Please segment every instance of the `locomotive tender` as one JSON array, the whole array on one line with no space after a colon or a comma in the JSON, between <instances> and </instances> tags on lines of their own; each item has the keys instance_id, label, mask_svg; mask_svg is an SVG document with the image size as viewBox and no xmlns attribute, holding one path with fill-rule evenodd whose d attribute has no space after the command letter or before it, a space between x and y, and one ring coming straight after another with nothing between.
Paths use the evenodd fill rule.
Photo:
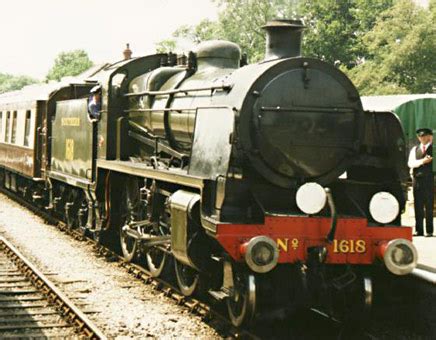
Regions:
<instances>
[{"instance_id":1,"label":"locomotive tender","mask_svg":"<svg viewBox=\"0 0 436 340\"><path fill-rule=\"evenodd\" d=\"M294 310L302 306L318 306L348 314L350 306L368 307L372 300L372 274L380 264L395 276L410 273L416 265L417 255L411 240L411 229L401 226L400 215L405 203L401 182L407 174L404 135L397 117L389 112L364 112L357 89L342 72L323 61L300 56L302 22L295 20L277 20L267 23L266 58L259 63L246 65L236 44L225 41L208 41L201 43L184 64L179 65L174 54L157 54L126 60L107 66L83 81L35 86L0 96L0 184L64 219L71 228L76 228L100 241L119 246L126 261L143 259L153 276L174 275L183 294L190 295L199 290L207 291L216 299L226 301L230 319L236 327L251 321L254 317L279 309ZM97 122L89 119L87 109L90 91L96 86L102 87L101 119Z\"/></svg>"}]
</instances>

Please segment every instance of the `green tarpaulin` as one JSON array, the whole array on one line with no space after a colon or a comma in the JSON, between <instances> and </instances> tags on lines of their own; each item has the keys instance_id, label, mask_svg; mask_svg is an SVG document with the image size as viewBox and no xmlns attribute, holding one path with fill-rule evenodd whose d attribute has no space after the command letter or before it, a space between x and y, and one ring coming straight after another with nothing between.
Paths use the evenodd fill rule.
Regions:
<instances>
[{"instance_id":1,"label":"green tarpaulin","mask_svg":"<svg viewBox=\"0 0 436 340\"><path fill-rule=\"evenodd\" d=\"M364 109L370 111L391 111L397 114L402 123L408 145L410 150L417 142L416 135L416 129L425 127L431 128L436 136L436 94L425 94L421 95L408 95L386 96L380 96L362 97L362 101ZM433 162L433 169L436 173L436 162ZM436 144L436 138L435 136L434 144Z\"/></svg>"},{"instance_id":2,"label":"green tarpaulin","mask_svg":"<svg viewBox=\"0 0 436 340\"><path fill-rule=\"evenodd\" d=\"M415 143L416 139L416 129L423 127L427 127L432 129L436 135L436 98L426 98L424 99L419 99L407 102L399 106L393 110L399 117L403 125L407 140Z\"/></svg>"}]
</instances>

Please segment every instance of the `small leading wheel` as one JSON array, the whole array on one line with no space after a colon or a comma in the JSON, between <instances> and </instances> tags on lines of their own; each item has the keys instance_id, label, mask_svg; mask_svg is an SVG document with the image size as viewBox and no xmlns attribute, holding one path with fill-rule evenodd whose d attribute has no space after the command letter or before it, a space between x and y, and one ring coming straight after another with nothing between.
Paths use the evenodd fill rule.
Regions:
<instances>
[{"instance_id":1,"label":"small leading wheel","mask_svg":"<svg viewBox=\"0 0 436 340\"><path fill-rule=\"evenodd\" d=\"M78 231L82 236L86 235L88 215L88 204L86 199L83 199L83 200L80 205L80 207L78 211L78 218L77 216L78 222Z\"/></svg>"},{"instance_id":2,"label":"small leading wheel","mask_svg":"<svg viewBox=\"0 0 436 340\"><path fill-rule=\"evenodd\" d=\"M180 289L183 295L187 296L191 296L196 290L198 285L199 279L199 273L194 269L175 260L174 262L175 266L175 270L177 282Z\"/></svg>"},{"instance_id":3,"label":"small leading wheel","mask_svg":"<svg viewBox=\"0 0 436 340\"><path fill-rule=\"evenodd\" d=\"M338 339L360 338L360 337L364 338L365 331L371 318L371 309L373 301L373 287L371 278L366 276L359 277L343 292L342 304L343 308L338 315L342 322L342 325Z\"/></svg>"},{"instance_id":4,"label":"small leading wheel","mask_svg":"<svg viewBox=\"0 0 436 340\"><path fill-rule=\"evenodd\" d=\"M254 317L256 308L256 283L254 275L241 272L234 271L233 275L234 277L234 286L232 294L227 300L227 307L230 320L234 326L239 327L243 325L247 325L251 323Z\"/></svg>"},{"instance_id":5,"label":"small leading wheel","mask_svg":"<svg viewBox=\"0 0 436 340\"><path fill-rule=\"evenodd\" d=\"M97 244L101 244L102 236L102 231L100 230L92 230L90 233L92 238Z\"/></svg>"},{"instance_id":6,"label":"small leading wheel","mask_svg":"<svg viewBox=\"0 0 436 340\"><path fill-rule=\"evenodd\" d=\"M84 225L79 225L79 228L77 230L79 234L82 238L85 238L88 234L88 230L86 224Z\"/></svg>"},{"instance_id":7,"label":"small leading wheel","mask_svg":"<svg viewBox=\"0 0 436 340\"><path fill-rule=\"evenodd\" d=\"M75 204L72 202L67 202L65 205L65 215L67 228L71 230L76 228L78 226L79 222L77 215L77 213L74 208L75 208Z\"/></svg>"}]
</instances>

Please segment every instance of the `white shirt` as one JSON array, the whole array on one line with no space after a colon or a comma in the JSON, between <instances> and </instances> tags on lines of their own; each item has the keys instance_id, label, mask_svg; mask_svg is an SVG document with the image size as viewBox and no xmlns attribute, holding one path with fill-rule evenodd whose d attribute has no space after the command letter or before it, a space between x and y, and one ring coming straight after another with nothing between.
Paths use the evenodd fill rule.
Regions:
<instances>
[{"instance_id":1,"label":"white shirt","mask_svg":"<svg viewBox=\"0 0 436 340\"><path fill-rule=\"evenodd\" d=\"M417 168L423 165L424 163L424 158L422 159L416 159L416 150L417 146L414 146L411 150L409 155L408 162L408 167L412 169L415 168ZM425 150L429 149L428 148L432 143L430 142L425 145ZM422 149L423 145L421 144L420 143L419 148Z\"/></svg>"}]
</instances>

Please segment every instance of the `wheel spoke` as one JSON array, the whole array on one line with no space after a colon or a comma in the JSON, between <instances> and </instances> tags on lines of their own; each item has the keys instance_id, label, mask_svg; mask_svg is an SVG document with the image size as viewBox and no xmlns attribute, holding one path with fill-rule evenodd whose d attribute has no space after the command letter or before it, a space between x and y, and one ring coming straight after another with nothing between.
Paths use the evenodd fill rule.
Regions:
<instances>
[{"instance_id":1,"label":"wheel spoke","mask_svg":"<svg viewBox=\"0 0 436 340\"><path fill-rule=\"evenodd\" d=\"M146 254L146 259L149 271L153 277L157 277L161 276L166 264L167 256L168 255L155 247L153 247L148 250Z\"/></svg>"},{"instance_id":2,"label":"wheel spoke","mask_svg":"<svg viewBox=\"0 0 436 340\"><path fill-rule=\"evenodd\" d=\"M120 233L121 248L122 250L123 256L126 261L132 261L136 253L137 247L137 240L127 235L127 233L122 229L125 227L122 227Z\"/></svg>"},{"instance_id":3,"label":"wheel spoke","mask_svg":"<svg viewBox=\"0 0 436 340\"><path fill-rule=\"evenodd\" d=\"M151 275L154 277L159 277L163 275L167 272L168 264L168 260L169 258L168 253L159 248L162 246L154 246L145 249L146 262ZM167 221L169 220L169 216L163 212L159 222L152 227L149 233L156 236L166 236L170 234Z\"/></svg>"}]
</instances>

